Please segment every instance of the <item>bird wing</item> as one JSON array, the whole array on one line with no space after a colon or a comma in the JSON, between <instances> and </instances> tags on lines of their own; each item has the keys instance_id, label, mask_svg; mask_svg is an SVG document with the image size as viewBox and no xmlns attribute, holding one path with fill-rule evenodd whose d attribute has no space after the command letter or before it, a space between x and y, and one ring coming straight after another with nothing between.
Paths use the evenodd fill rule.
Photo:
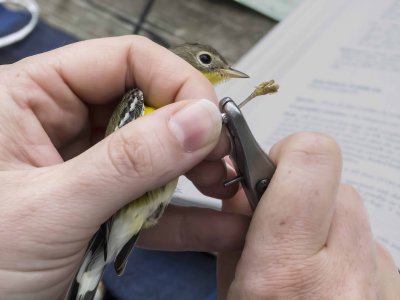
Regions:
<instances>
[{"instance_id":1,"label":"bird wing","mask_svg":"<svg viewBox=\"0 0 400 300\"><path fill-rule=\"evenodd\" d=\"M133 236L132 237L122 248L119 252L114 261L114 268L118 276L122 276L125 270L128 260L128 258L133 248L138 237L140 232L139 233Z\"/></svg>"},{"instance_id":2,"label":"bird wing","mask_svg":"<svg viewBox=\"0 0 400 300\"><path fill-rule=\"evenodd\" d=\"M80 269L76 275L72 284L69 289L67 299L93 299L99 283L104 271L105 262L107 261L107 245L109 230L108 231L109 226L108 222L113 220L110 220L103 224L90 241L82 261Z\"/></svg>"}]
</instances>

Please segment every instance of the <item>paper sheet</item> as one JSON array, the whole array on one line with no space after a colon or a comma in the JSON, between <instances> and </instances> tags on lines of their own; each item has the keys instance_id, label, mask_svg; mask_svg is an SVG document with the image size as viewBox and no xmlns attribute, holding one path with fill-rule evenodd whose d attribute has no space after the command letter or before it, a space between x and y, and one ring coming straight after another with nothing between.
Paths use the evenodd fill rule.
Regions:
<instances>
[{"instance_id":1,"label":"paper sheet","mask_svg":"<svg viewBox=\"0 0 400 300\"><path fill-rule=\"evenodd\" d=\"M234 0L245 5L261 13L274 19L275 20L280 21L286 17L289 13L297 7L302 0Z\"/></svg>"},{"instance_id":2,"label":"paper sheet","mask_svg":"<svg viewBox=\"0 0 400 300\"><path fill-rule=\"evenodd\" d=\"M274 78L281 86L279 94L258 99L243 109L250 126L262 146L267 150L278 140L296 131L319 131L330 135L338 141L342 148L344 160L343 181L350 183L358 189L367 207L374 235L392 254L400 267L400 103L398 87L400 80L400 0L360 0L314 1L304 1L301 7L243 58L237 67L253 77L249 82L237 81L229 83L218 90L219 95L242 100L259 82ZM183 184L181 198L198 199L199 195L187 184Z\"/></svg>"}]
</instances>

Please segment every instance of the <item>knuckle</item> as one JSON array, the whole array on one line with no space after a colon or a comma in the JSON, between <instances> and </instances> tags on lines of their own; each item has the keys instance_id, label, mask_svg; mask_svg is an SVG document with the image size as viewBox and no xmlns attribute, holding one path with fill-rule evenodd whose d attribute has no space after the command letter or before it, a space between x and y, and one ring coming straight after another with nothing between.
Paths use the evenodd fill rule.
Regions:
<instances>
[{"instance_id":1,"label":"knuckle","mask_svg":"<svg viewBox=\"0 0 400 300\"><path fill-rule=\"evenodd\" d=\"M304 132L300 133L297 133L288 138L287 145L290 152L297 153L302 160L308 161L312 161L316 160L320 162L327 159L336 163L341 164L341 151L339 146L334 139L324 134L315 132Z\"/></svg>"},{"instance_id":2,"label":"knuckle","mask_svg":"<svg viewBox=\"0 0 400 300\"><path fill-rule=\"evenodd\" d=\"M373 238L368 216L364 203L360 195L354 187L350 185L346 184L340 184L339 191L336 203L336 214L342 214L342 219L347 218L347 224L348 230L355 234L354 241L358 240L365 241L371 241Z\"/></svg>"},{"instance_id":3,"label":"knuckle","mask_svg":"<svg viewBox=\"0 0 400 300\"><path fill-rule=\"evenodd\" d=\"M151 144L145 134L139 132L135 132L135 136L127 135L124 130L120 130L111 135L111 139L108 145L108 155L110 162L119 175L133 177L133 178L146 177L154 172L155 164L154 162Z\"/></svg>"},{"instance_id":4,"label":"knuckle","mask_svg":"<svg viewBox=\"0 0 400 300\"><path fill-rule=\"evenodd\" d=\"M144 36L138 35L125 35L117 37L119 39L123 42L134 45L137 44L146 43L144 44L155 43L148 38Z\"/></svg>"},{"instance_id":5,"label":"knuckle","mask_svg":"<svg viewBox=\"0 0 400 300\"><path fill-rule=\"evenodd\" d=\"M331 154L335 154L340 153L340 148L334 139L327 135L321 133L315 132L303 132L301 133L297 133L292 136L292 142L296 147L301 147L305 150L302 151L312 154L322 154L326 153Z\"/></svg>"},{"instance_id":6,"label":"knuckle","mask_svg":"<svg viewBox=\"0 0 400 300\"><path fill-rule=\"evenodd\" d=\"M353 196L359 198L359 194L357 190L351 185L347 183L341 183L340 188L340 193L346 194L350 194L348 195Z\"/></svg>"},{"instance_id":7,"label":"knuckle","mask_svg":"<svg viewBox=\"0 0 400 300\"><path fill-rule=\"evenodd\" d=\"M297 283L290 278L288 278L284 275L278 273L277 277L273 276L265 276L264 277L262 273L261 276L249 276L239 281L234 282L233 286L235 287L237 293L241 295L240 299L289 299L295 295L298 287L293 286Z\"/></svg>"},{"instance_id":8,"label":"knuckle","mask_svg":"<svg viewBox=\"0 0 400 300\"><path fill-rule=\"evenodd\" d=\"M376 246L376 252L378 257L379 257L385 261L385 263L391 266L395 267L396 265L393 258L390 253L380 242L377 241L375 242Z\"/></svg>"},{"instance_id":9,"label":"knuckle","mask_svg":"<svg viewBox=\"0 0 400 300\"><path fill-rule=\"evenodd\" d=\"M145 36L140 35L136 35L134 36L133 37L133 38L135 42L139 42L149 44L154 44L154 42L152 40ZM130 35L128 35L128 38L132 39L132 36Z\"/></svg>"},{"instance_id":10,"label":"knuckle","mask_svg":"<svg viewBox=\"0 0 400 300\"><path fill-rule=\"evenodd\" d=\"M261 265L254 268L251 273L246 276L241 276L240 281L236 282L238 289L245 295L244 299L306 299L298 296L304 294L315 295L314 299L323 299L317 295L319 294L318 289L324 281L328 279L329 275L323 268L321 263L316 260L309 259L296 262L297 257L283 263L275 262L274 265L269 265L267 271L265 267ZM321 276L314 276L318 274Z\"/></svg>"},{"instance_id":11,"label":"knuckle","mask_svg":"<svg viewBox=\"0 0 400 300\"><path fill-rule=\"evenodd\" d=\"M247 279L243 280L239 280L235 279L231 285L231 290L230 292L235 295L236 295L236 299L267 299L271 296L271 292L270 291L267 287L263 288L262 285L257 284L258 280L254 281L247 280Z\"/></svg>"},{"instance_id":12,"label":"knuckle","mask_svg":"<svg viewBox=\"0 0 400 300\"><path fill-rule=\"evenodd\" d=\"M341 183L339 187L338 201L338 205L340 205L347 208L347 209L351 209L355 214L355 216L363 214L365 209L363 201L360 195L356 189L352 185L344 183Z\"/></svg>"}]
</instances>

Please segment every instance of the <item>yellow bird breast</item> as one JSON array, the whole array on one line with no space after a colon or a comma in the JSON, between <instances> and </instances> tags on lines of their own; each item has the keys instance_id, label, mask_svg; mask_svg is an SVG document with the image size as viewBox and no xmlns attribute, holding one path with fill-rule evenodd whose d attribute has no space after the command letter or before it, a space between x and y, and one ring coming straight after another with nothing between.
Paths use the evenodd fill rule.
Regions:
<instances>
[{"instance_id":1,"label":"yellow bird breast","mask_svg":"<svg viewBox=\"0 0 400 300\"><path fill-rule=\"evenodd\" d=\"M154 111L155 109L155 108L148 106L145 105L144 108L144 115L146 115Z\"/></svg>"}]
</instances>

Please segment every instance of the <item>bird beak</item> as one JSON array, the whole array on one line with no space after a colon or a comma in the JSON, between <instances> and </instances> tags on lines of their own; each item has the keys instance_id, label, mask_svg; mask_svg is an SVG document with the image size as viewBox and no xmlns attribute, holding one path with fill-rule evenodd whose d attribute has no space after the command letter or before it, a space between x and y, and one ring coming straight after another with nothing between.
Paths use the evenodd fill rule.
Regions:
<instances>
[{"instance_id":1,"label":"bird beak","mask_svg":"<svg viewBox=\"0 0 400 300\"><path fill-rule=\"evenodd\" d=\"M230 67L227 68L222 70L221 70L224 75L229 78L248 78L250 77L246 74L240 71L234 69Z\"/></svg>"}]
</instances>

